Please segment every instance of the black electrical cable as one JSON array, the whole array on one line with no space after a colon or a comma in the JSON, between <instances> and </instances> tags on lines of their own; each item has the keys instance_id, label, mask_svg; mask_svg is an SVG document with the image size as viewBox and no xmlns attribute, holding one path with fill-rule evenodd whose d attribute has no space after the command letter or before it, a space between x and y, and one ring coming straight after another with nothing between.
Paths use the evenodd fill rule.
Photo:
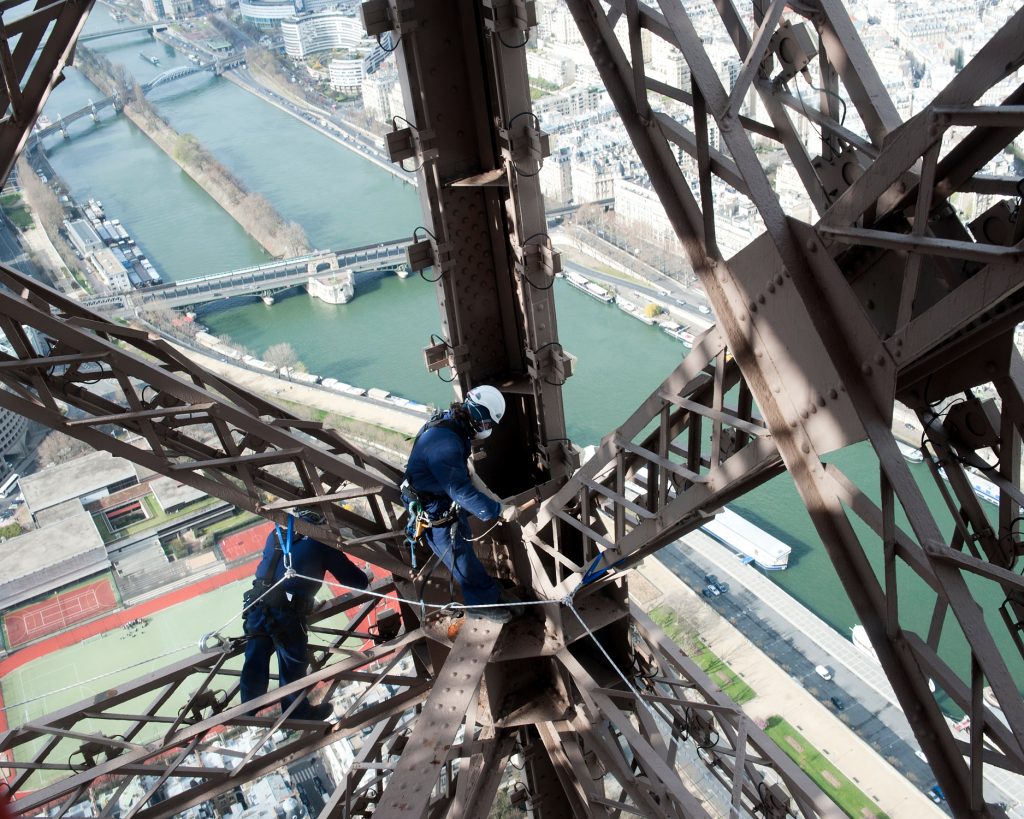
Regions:
<instances>
[{"instance_id":1,"label":"black electrical cable","mask_svg":"<svg viewBox=\"0 0 1024 819\"><path fill-rule=\"evenodd\" d=\"M417 233L421 230L423 231L432 238L436 244L438 238L427 228L423 226L417 226L414 230L412 238L414 242L418 241ZM421 269L419 272L420 278L429 283L435 283L441 279L445 275L445 271L443 270L434 278L428 278Z\"/></svg>"},{"instance_id":2,"label":"black electrical cable","mask_svg":"<svg viewBox=\"0 0 1024 819\"><path fill-rule=\"evenodd\" d=\"M839 102L842 107L842 113L839 120L839 125L843 127L847 113L847 105L844 99L838 94L830 89L817 87L806 75L806 72L800 72L800 75L811 88L820 93L824 93L831 96Z\"/></svg>"},{"instance_id":3,"label":"black electrical cable","mask_svg":"<svg viewBox=\"0 0 1024 819\"><path fill-rule=\"evenodd\" d=\"M381 41L381 33L377 33L376 39L378 46L384 51L389 54L395 51L400 43L405 34L400 35L391 48L385 47ZM389 34L391 32L385 32Z\"/></svg>"},{"instance_id":4,"label":"black electrical cable","mask_svg":"<svg viewBox=\"0 0 1024 819\"><path fill-rule=\"evenodd\" d=\"M526 31L524 41L520 44L510 44L506 42L498 31L493 32L496 37L503 46L510 49L520 49L524 47L528 44L530 37L529 31Z\"/></svg>"},{"instance_id":5,"label":"black electrical cable","mask_svg":"<svg viewBox=\"0 0 1024 819\"><path fill-rule=\"evenodd\" d=\"M560 350L564 350L564 348L560 342L556 341L552 341L544 344L535 350L530 351L535 357L542 351L547 348L553 346L557 346ZM545 376L542 380L549 385L558 387L562 386L566 383L567 379L564 379L560 382L556 382L552 381Z\"/></svg>"},{"instance_id":6,"label":"black electrical cable","mask_svg":"<svg viewBox=\"0 0 1024 819\"><path fill-rule=\"evenodd\" d=\"M526 274L524 264L524 271L518 276L533 288L540 291L546 291L551 289L554 285L554 276L549 284L545 286L535 284ZM546 232L539 232L529 236L522 246L524 248L533 242L535 238L542 236L546 238L548 249L552 248L550 237Z\"/></svg>"},{"instance_id":7,"label":"black electrical cable","mask_svg":"<svg viewBox=\"0 0 1024 819\"><path fill-rule=\"evenodd\" d=\"M507 124L506 130L510 130L514 122L520 117L525 116L529 116L533 118L537 130L540 131L540 119L531 111L522 111L511 118ZM509 162L518 175L528 178L534 177L538 175L543 166L543 159L541 159L537 170L533 172L527 172L520 169L513 159Z\"/></svg>"}]
</instances>

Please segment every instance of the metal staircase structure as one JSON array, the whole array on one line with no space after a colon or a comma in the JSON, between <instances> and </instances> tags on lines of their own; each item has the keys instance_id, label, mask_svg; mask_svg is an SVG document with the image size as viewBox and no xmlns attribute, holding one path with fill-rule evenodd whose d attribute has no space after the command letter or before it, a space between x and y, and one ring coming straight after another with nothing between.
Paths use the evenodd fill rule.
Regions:
<instances>
[{"instance_id":1,"label":"metal staircase structure","mask_svg":"<svg viewBox=\"0 0 1024 819\"><path fill-rule=\"evenodd\" d=\"M786 470L800 494L955 816L1001 816L983 796L983 774L993 767L1024 775L1024 704L1017 686L1024 660L1020 466L1024 365L1012 336L1024 313L1020 181L982 172L1024 129L1023 88L1017 84L999 104L979 104L1024 64L1024 9L1019 9L926 109L902 122L840 1L709 3L565 0L648 175L718 318L681 363L581 468L565 433L561 388L573 362L559 342L551 285L560 263L548 237L537 176L548 142L531 108L524 47L537 18L530 0L371 0L362 6L367 31L395 43L408 119L386 139L393 160L415 162L427 225L408 247L411 269L433 268L443 333L426 351L428 368L450 368L457 393L492 382L509 396L509 411L476 466L501 496L542 501L521 527L500 527L477 544L491 570L535 605L501 630L470 616L458 626L436 615L448 592L401 548L396 469L323 428L209 373L167 343L108 320L10 269L0 271L0 325L14 352L0 357L0 405L278 521L295 506L318 508L328 524L301 528L393 573L371 591L399 597L402 623L392 634L365 627L376 596L355 592L315 615L328 640L309 677L242 706L237 701L239 643L234 641L0 735L15 815L62 815L87 798L98 816L170 816L339 739L363 733L347 782L337 788L321 817L485 816L512 755L522 759L526 804L534 816L837 816L841 812L684 653L628 601L628 569L749 490ZM916 413L925 430L923 448L953 524L928 509L890 431L896 400ZM0 44L8 100L3 159L9 169L46 94L11 67L7 6ZM748 198L765 232L728 260L718 250L715 201L722 182ZM766 144L786 154L817 214L810 223L786 214L757 150ZM321 700L345 684L345 710L335 724L305 723L269 707L299 689ZM68 3L51 33L35 70L52 85L88 9ZM695 21L716 13L735 48L739 69L726 86L709 59ZM877 492L856 485L827 456L857 442L868 442L877 459ZM679 53L690 74L684 88L647 75L643 56L652 37ZM989 194L1002 200L967 226L953 205L964 194ZM998 516L990 521L972 488L970 467L999 489ZM971 741L958 739L939 707L941 695L971 716ZM680 775L693 754L721 786L708 794ZM224 732L255 728L245 755L224 749ZM951 665L937 650L949 638L966 644L970 662ZM906 610L900 592L913 585L927 593L931 611ZM817 106L794 88L816 78ZM808 126L821 135L811 152L799 134ZM347 625L330 627L329 617L348 611ZM376 640L374 648L351 646L352 637ZM976 396L989 383L999 401Z\"/></svg>"}]
</instances>

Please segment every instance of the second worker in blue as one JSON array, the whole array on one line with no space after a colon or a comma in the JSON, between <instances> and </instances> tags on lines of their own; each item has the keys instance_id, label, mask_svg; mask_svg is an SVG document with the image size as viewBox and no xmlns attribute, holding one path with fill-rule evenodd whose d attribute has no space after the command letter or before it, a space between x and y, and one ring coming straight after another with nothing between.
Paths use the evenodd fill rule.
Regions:
<instances>
[{"instance_id":1,"label":"second worker in blue","mask_svg":"<svg viewBox=\"0 0 1024 819\"><path fill-rule=\"evenodd\" d=\"M246 606L262 596L246 613L244 627L247 640L240 682L241 701L245 702L266 693L268 689L270 660L273 653L277 655L279 684L283 686L306 676L309 664L308 653L307 620L315 605L315 598L327 571L341 584L360 590L367 588L372 577L359 568L341 551L307 536L294 537L290 547L292 566L296 575L275 586L285 575L284 547L287 536L276 526L268 535L252 588L245 596ZM330 704L311 705L307 699L298 706L292 716L298 719L326 719L333 712ZM303 511L299 515L315 524L324 520L314 513ZM282 708L287 709L298 695L290 695L282 699Z\"/></svg>"}]
</instances>

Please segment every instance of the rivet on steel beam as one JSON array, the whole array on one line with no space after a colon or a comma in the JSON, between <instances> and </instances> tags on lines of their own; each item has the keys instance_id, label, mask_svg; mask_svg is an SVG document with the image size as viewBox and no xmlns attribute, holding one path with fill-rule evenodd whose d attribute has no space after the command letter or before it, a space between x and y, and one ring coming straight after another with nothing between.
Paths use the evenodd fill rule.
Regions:
<instances>
[{"instance_id":1,"label":"rivet on steel beam","mask_svg":"<svg viewBox=\"0 0 1024 819\"><path fill-rule=\"evenodd\" d=\"M777 275L775 280L777 285L781 286L784 282L784 277L780 274L778 275Z\"/></svg>"},{"instance_id":2,"label":"rivet on steel beam","mask_svg":"<svg viewBox=\"0 0 1024 819\"><path fill-rule=\"evenodd\" d=\"M823 395L818 397L818 406L823 407L826 405L826 399Z\"/></svg>"},{"instance_id":3,"label":"rivet on steel beam","mask_svg":"<svg viewBox=\"0 0 1024 819\"><path fill-rule=\"evenodd\" d=\"M880 366L885 366L885 358L882 354L878 354L875 358L875 363Z\"/></svg>"},{"instance_id":4,"label":"rivet on steel beam","mask_svg":"<svg viewBox=\"0 0 1024 819\"><path fill-rule=\"evenodd\" d=\"M873 372L872 368L869 364L865 363L862 367L862 373L866 376L870 376Z\"/></svg>"},{"instance_id":5,"label":"rivet on steel beam","mask_svg":"<svg viewBox=\"0 0 1024 819\"><path fill-rule=\"evenodd\" d=\"M773 282L768 285L768 290L770 293L774 293L776 288Z\"/></svg>"},{"instance_id":6,"label":"rivet on steel beam","mask_svg":"<svg viewBox=\"0 0 1024 819\"><path fill-rule=\"evenodd\" d=\"M748 306L749 311L752 313L756 313L757 311L757 307L756 303L752 301Z\"/></svg>"},{"instance_id":7,"label":"rivet on steel beam","mask_svg":"<svg viewBox=\"0 0 1024 819\"><path fill-rule=\"evenodd\" d=\"M805 442L805 443L802 444L801 449L804 454L809 454L810 452L810 448L809 444Z\"/></svg>"},{"instance_id":8,"label":"rivet on steel beam","mask_svg":"<svg viewBox=\"0 0 1024 819\"><path fill-rule=\"evenodd\" d=\"M807 410L801 410L800 413L801 418L805 419L806 420L809 416L809 414Z\"/></svg>"},{"instance_id":9,"label":"rivet on steel beam","mask_svg":"<svg viewBox=\"0 0 1024 819\"><path fill-rule=\"evenodd\" d=\"M812 238L807 241L806 246L807 250L812 253L816 252L818 248L818 244L816 240Z\"/></svg>"},{"instance_id":10,"label":"rivet on steel beam","mask_svg":"<svg viewBox=\"0 0 1024 819\"><path fill-rule=\"evenodd\" d=\"M758 301L760 304L764 304L766 300L764 295L762 294L758 296Z\"/></svg>"},{"instance_id":11,"label":"rivet on steel beam","mask_svg":"<svg viewBox=\"0 0 1024 819\"><path fill-rule=\"evenodd\" d=\"M833 388L829 390L829 398L833 399L833 400L837 399L838 395L837 389Z\"/></svg>"}]
</instances>

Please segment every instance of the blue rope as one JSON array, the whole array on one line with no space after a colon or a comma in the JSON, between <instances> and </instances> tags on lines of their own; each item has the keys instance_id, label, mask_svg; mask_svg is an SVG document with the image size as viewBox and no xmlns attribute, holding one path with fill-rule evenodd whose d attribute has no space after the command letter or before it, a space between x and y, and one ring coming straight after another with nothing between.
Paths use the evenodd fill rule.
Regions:
<instances>
[{"instance_id":1,"label":"blue rope","mask_svg":"<svg viewBox=\"0 0 1024 819\"><path fill-rule=\"evenodd\" d=\"M605 553L603 552L597 555L588 567L577 587L577 590L599 579L625 560L625 557L595 572L596 565L603 559Z\"/></svg>"},{"instance_id":2,"label":"blue rope","mask_svg":"<svg viewBox=\"0 0 1024 819\"><path fill-rule=\"evenodd\" d=\"M283 538L280 525L275 523L275 530L278 541L284 556L284 563L286 570L291 568L291 548L293 543L294 531L294 517L289 513L287 525L286 534Z\"/></svg>"}]
</instances>

